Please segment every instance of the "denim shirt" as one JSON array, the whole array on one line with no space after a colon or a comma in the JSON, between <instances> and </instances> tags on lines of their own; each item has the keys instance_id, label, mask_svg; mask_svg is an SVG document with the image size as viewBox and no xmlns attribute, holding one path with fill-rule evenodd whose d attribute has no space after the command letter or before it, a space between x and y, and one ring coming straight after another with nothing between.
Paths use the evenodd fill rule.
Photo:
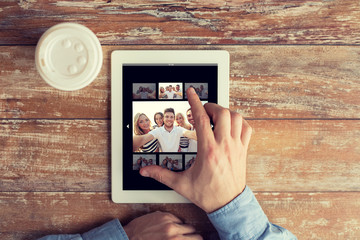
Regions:
<instances>
[{"instance_id":1,"label":"denim shirt","mask_svg":"<svg viewBox=\"0 0 360 240\"><path fill-rule=\"evenodd\" d=\"M270 223L267 217L249 187L246 187L244 191L227 205L212 213L208 214L210 220L216 229L219 235L222 240L244 240L267 239L289 239L293 240L297 239L291 232L277 225ZM52 235L44 237L38 240L128 240L128 238L118 219L116 219L107 223L84 234L68 235Z\"/></svg>"},{"instance_id":2,"label":"denim shirt","mask_svg":"<svg viewBox=\"0 0 360 240\"><path fill-rule=\"evenodd\" d=\"M277 225L270 223L267 217L249 187L246 187L244 191L232 201L228 204L215 212L208 214L210 220L216 229L221 239L226 240L230 239L233 240L278 239L297 239L291 232Z\"/></svg>"},{"instance_id":3,"label":"denim shirt","mask_svg":"<svg viewBox=\"0 0 360 240\"><path fill-rule=\"evenodd\" d=\"M108 222L101 226L91 230L90 231L83 234L76 234L72 235L68 234L56 235L51 235L40 238L39 240L129 240L128 236L127 236L125 231L120 223L118 219L115 219L109 222Z\"/></svg>"}]
</instances>

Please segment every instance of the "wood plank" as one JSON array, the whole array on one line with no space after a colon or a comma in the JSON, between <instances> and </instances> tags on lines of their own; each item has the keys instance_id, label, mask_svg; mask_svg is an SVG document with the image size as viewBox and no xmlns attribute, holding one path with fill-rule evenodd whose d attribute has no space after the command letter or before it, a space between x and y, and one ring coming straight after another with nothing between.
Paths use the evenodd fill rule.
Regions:
<instances>
[{"instance_id":1,"label":"wood plank","mask_svg":"<svg viewBox=\"0 0 360 240\"><path fill-rule=\"evenodd\" d=\"M192 225L207 239L214 231L205 214L198 208L191 204L115 204L110 201L108 193L21 193L1 192L0 197L0 202L3 207L0 220L0 235L3 240L35 239L48 234L70 233L85 232L114 218L119 218L124 225L134 218L157 210L170 212ZM300 239L360 239L360 207L360 192L291 193L285 192L263 192L255 193L258 200L271 222L286 228L296 235Z\"/></svg>"},{"instance_id":2,"label":"wood plank","mask_svg":"<svg viewBox=\"0 0 360 240\"><path fill-rule=\"evenodd\" d=\"M23 120L15 121L12 120L8 121L1 121L0 127L1 163L0 169L1 174L0 187L1 191L36 191L56 191L60 189L63 191L102 191L110 189L110 122L106 121L58 120L54 121L50 120L28 121Z\"/></svg>"},{"instance_id":3,"label":"wood plank","mask_svg":"<svg viewBox=\"0 0 360 240\"><path fill-rule=\"evenodd\" d=\"M62 22L76 22L86 25L96 33L102 44L247 44L359 44L360 8L358 1L346 0L323 1L319 0L293 1L264 0L250 1L207 1L200 0L192 1L159 1L155 2L150 0L122 1L62 1L46 0L18 1L12 0L0 2L0 17L2 21L0 35L0 44L4 45L15 44L36 44L42 33L54 24Z\"/></svg>"},{"instance_id":4,"label":"wood plank","mask_svg":"<svg viewBox=\"0 0 360 240\"><path fill-rule=\"evenodd\" d=\"M0 117L3 118L106 118L110 116L110 65L109 61L110 57L109 52L104 52L104 66L101 72L95 81L89 86L80 91L70 91L72 92L58 90L49 86L40 76L36 70L34 61L35 57L35 47L23 47L16 46L14 47L0 47L4 52L0 52L0 62L2 62L2 67L0 77Z\"/></svg>"},{"instance_id":5,"label":"wood plank","mask_svg":"<svg viewBox=\"0 0 360 240\"><path fill-rule=\"evenodd\" d=\"M229 51L231 56L230 77L230 108L250 118L360 118L360 64L358 60L360 56L360 48L348 46L217 46L190 46L185 49L220 49ZM13 47L0 47L0 60L3 64L0 73L0 118L110 118L110 84L111 80L110 63L110 55L113 50L120 49L153 49L153 46L115 46L103 47L104 57L103 69L97 79L89 86L81 90L72 92L59 91L47 85L40 77L36 71L34 64L34 47L22 46ZM184 46L157 46L156 49L184 49Z\"/></svg>"},{"instance_id":6,"label":"wood plank","mask_svg":"<svg viewBox=\"0 0 360 240\"><path fill-rule=\"evenodd\" d=\"M274 47L262 46L242 47L232 49L231 53L230 90L230 107L248 117L257 118L360 118L360 64L358 60L360 56L359 48L347 47L297 46L278 46Z\"/></svg>"},{"instance_id":7,"label":"wood plank","mask_svg":"<svg viewBox=\"0 0 360 240\"><path fill-rule=\"evenodd\" d=\"M0 191L110 191L110 121L106 120L1 120L0 125L0 177ZM248 185L259 191L329 191L360 191L360 162L360 121L353 120L333 121L309 120L305 121L283 120L253 120L249 122L255 130L251 141L248 159Z\"/></svg>"},{"instance_id":8,"label":"wood plank","mask_svg":"<svg viewBox=\"0 0 360 240\"><path fill-rule=\"evenodd\" d=\"M18 239L35 239L48 234L73 233L80 233L85 232L106 222L115 218L119 218L124 225L133 219L147 213L157 211L162 211L171 212L186 222L195 226L205 235L214 231L205 213L193 204L116 204L111 201L108 193L23 193L12 193L2 192L0 195L0 203L6 210L1 212L0 227L0 236L2 240Z\"/></svg>"},{"instance_id":9,"label":"wood plank","mask_svg":"<svg viewBox=\"0 0 360 240\"><path fill-rule=\"evenodd\" d=\"M283 120L269 121L258 120L249 122L254 129L254 133L249 148L248 155L247 176L248 184L261 191L360 191L360 172L360 146L359 142L360 136L360 121L322 121L318 120L310 121L291 121Z\"/></svg>"}]
</instances>

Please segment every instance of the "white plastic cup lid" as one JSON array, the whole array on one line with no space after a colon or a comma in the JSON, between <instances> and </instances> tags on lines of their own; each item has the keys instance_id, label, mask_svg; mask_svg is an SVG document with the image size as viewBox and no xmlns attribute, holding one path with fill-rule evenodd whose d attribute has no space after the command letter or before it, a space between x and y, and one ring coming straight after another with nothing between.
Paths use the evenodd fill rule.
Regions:
<instances>
[{"instance_id":1,"label":"white plastic cup lid","mask_svg":"<svg viewBox=\"0 0 360 240\"><path fill-rule=\"evenodd\" d=\"M102 66L103 57L101 45L95 34L89 29L82 25L74 23L61 23L49 28L42 36L37 44L35 56L36 68L43 79L50 85L61 90L71 91L80 89L90 84L98 75Z\"/></svg>"}]
</instances>

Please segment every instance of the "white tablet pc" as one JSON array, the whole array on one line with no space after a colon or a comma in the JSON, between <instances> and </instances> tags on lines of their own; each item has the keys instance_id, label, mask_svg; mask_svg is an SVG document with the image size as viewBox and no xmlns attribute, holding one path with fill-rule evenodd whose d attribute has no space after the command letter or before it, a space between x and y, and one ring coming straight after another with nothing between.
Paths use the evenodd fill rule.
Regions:
<instances>
[{"instance_id":1,"label":"white tablet pc","mask_svg":"<svg viewBox=\"0 0 360 240\"><path fill-rule=\"evenodd\" d=\"M190 106L187 101L186 89L193 86L203 102L215 102L225 107L229 107L229 54L225 51L210 51L205 50L183 51L172 50L146 51L112 51L111 62L111 141L112 163L111 167L112 179L112 200L117 203L183 203L189 201L164 185L150 178L144 178L139 173L139 169L148 165L158 165L171 171L184 171L191 166L196 156L196 140L184 138L181 134L173 134L174 130L168 131L168 135L160 133L166 129L180 129L179 125L192 130L193 128L187 120ZM151 131L158 133L150 142L138 147L133 140L134 135L143 137Z\"/></svg>"}]
</instances>

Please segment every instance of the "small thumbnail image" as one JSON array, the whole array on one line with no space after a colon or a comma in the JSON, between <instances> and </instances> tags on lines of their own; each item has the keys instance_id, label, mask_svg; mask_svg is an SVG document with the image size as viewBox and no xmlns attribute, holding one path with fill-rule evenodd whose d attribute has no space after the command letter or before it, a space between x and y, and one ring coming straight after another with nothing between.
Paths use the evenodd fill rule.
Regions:
<instances>
[{"instance_id":1,"label":"small thumbnail image","mask_svg":"<svg viewBox=\"0 0 360 240\"><path fill-rule=\"evenodd\" d=\"M166 168L172 171L179 171L183 170L182 157L182 155L180 154L163 154L159 156L159 165L164 168Z\"/></svg>"},{"instance_id":2,"label":"small thumbnail image","mask_svg":"<svg viewBox=\"0 0 360 240\"><path fill-rule=\"evenodd\" d=\"M185 99L187 99L186 92L187 89L191 87L193 87L195 90L197 94L201 100L207 100L208 98L208 83L185 83Z\"/></svg>"},{"instance_id":3,"label":"small thumbnail image","mask_svg":"<svg viewBox=\"0 0 360 240\"><path fill-rule=\"evenodd\" d=\"M189 155L185 155L185 170L190 168L194 163L196 158L196 154L187 154Z\"/></svg>"},{"instance_id":4,"label":"small thumbnail image","mask_svg":"<svg viewBox=\"0 0 360 240\"><path fill-rule=\"evenodd\" d=\"M133 99L156 99L156 83L133 83L133 89L132 96L133 94Z\"/></svg>"},{"instance_id":5,"label":"small thumbnail image","mask_svg":"<svg viewBox=\"0 0 360 240\"><path fill-rule=\"evenodd\" d=\"M133 157L133 170L139 170L145 166L156 165L156 155L154 154L134 154Z\"/></svg>"},{"instance_id":6,"label":"small thumbnail image","mask_svg":"<svg viewBox=\"0 0 360 240\"><path fill-rule=\"evenodd\" d=\"M177 99L183 99L183 94L182 83L179 82L175 83L171 83L167 82L169 83L159 83L159 99L164 99L168 100Z\"/></svg>"}]
</instances>

